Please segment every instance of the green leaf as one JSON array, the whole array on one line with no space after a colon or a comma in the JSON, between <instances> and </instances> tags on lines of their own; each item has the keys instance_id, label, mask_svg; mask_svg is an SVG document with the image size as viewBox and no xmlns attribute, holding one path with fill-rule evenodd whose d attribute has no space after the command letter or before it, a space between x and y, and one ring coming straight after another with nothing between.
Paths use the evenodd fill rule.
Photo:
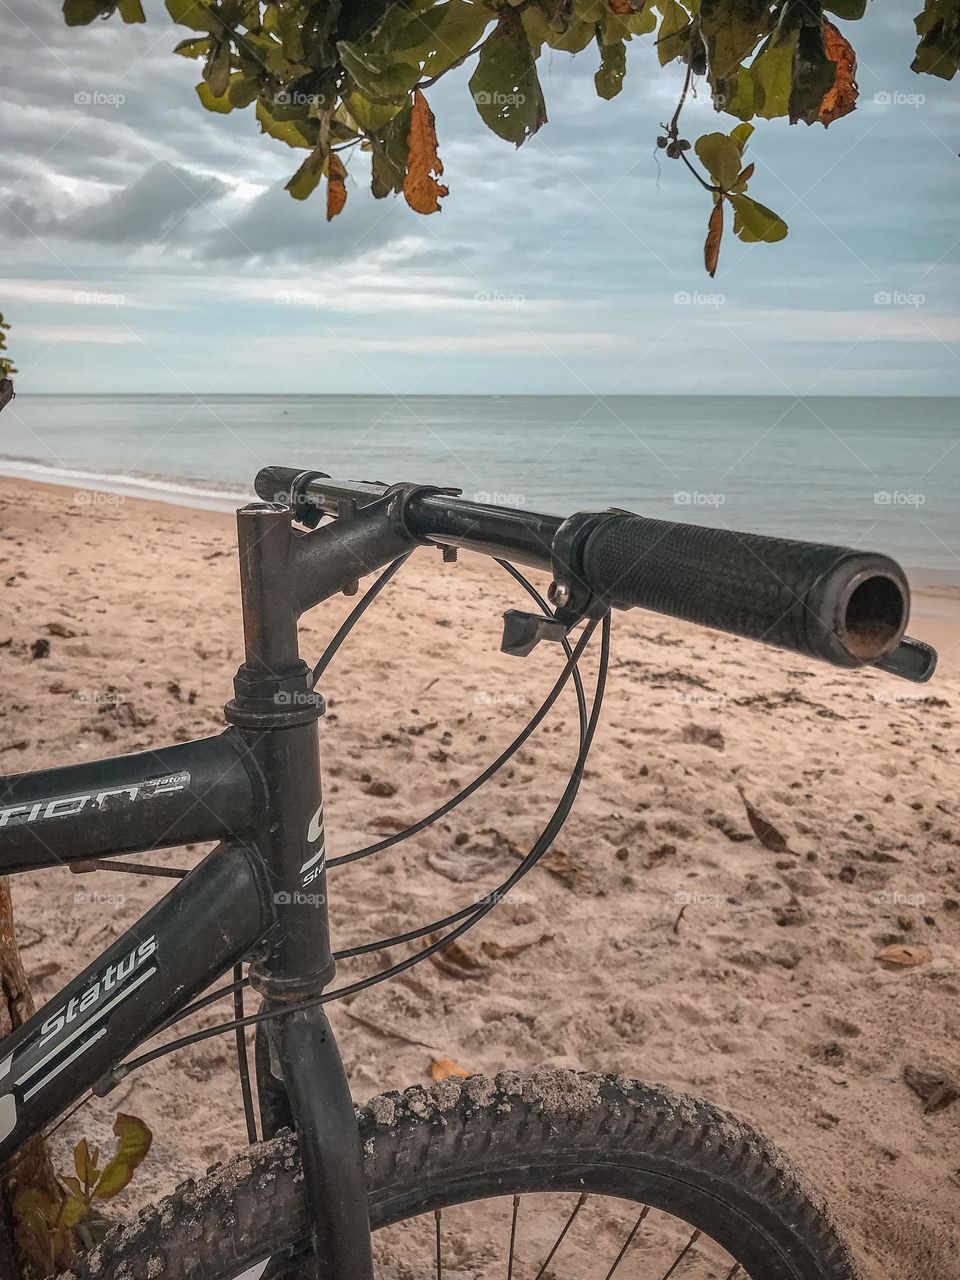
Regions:
<instances>
[{"instance_id":1,"label":"green leaf","mask_svg":"<svg viewBox=\"0 0 960 1280\"><path fill-rule=\"evenodd\" d=\"M741 146L731 137L719 132L700 136L695 145L695 151L701 162L710 174L715 185L727 190L735 184L741 168Z\"/></svg>"},{"instance_id":2,"label":"green leaf","mask_svg":"<svg viewBox=\"0 0 960 1280\"><path fill-rule=\"evenodd\" d=\"M633 14L617 14L607 5L603 5L602 28L602 44L612 44L619 40L629 40L635 35L648 34L656 29L657 22L652 0L647 0L643 7Z\"/></svg>"},{"instance_id":3,"label":"green leaf","mask_svg":"<svg viewBox=\"0 0 960 1280\"><path fill-rule=\"evenodd\" d=\"M407 25L392 49L401 60L422 63L422 76L429 77L441 74L467 53L478 42L495 15L482 4L470 3L465 0L450 0L416 16Z\"/></svg>"},{"instance_id":4,"label":"green leaf","mask_svg":"<svg viewBox=\"0 0 960 1280\"><path fill-rule=\"evenodd\" d=\"M119 1113L112 1128L118 1139L116 1154L104 1168L94 1190L94 1197L99 1200L107 1200L113 1198L128 1185L133 1175L148 1153L152 1144L152 1133L146 1124L137 1117Z\"/></svg>"},{"instance_id":5,"label":"green leaf","mask_svg":"<svg viewBox=\"0 0 960 1280\"><path fill-rule=\"evenodd\" d=\"M755 91L755 115L770 119L788 115L793 84L793 61L799 33L795 31L782 37L776 34L770 37L755 58L750 69Z\"/></svg>"},{"instance_id":6,"label":"green leaf","mask_svg":"<svg viewBox=\"0 0 960 1280\"><path fill-rule=\"evenodd\" d=\"M298 120L280 120L272 114L261 98L257 103L256 112L257 119L263 132L285 143L292 148L307 148L312 150L317 142L319 134L319 123L308 119Z\"/></svg>"},{"instance_id":7,"label":"green leaf","mask_svg":"<svg viewBox=\"0 0 960 1280\"><path fill-rule=\"evenodd\" d=\"M402 104L392 103L371 103L358 92L351 92L344 97L342 106L363 133L369 133L380 129L396 116L403 109Z\"/></svg>"},{"instance_id":8,"label":"green leaf","mask_svg":"<svg viewBox=\"0 0 960 1280\"><path fill-rule=\"evenodd\" d=\"M203 106L210 111L222 114L228 113L234 109L234 105L227 92L221 95L215 94L208 81L201 81L196 87L196 91Z\"/></svg>"},{"instance_id":9,"label":"green leaf","mask_svg":"<svg viewBox=\"0 0 960 1280\"><path fill-rule=\"evenodd\" d=\"M146 19L140 0L118 0L118 10L124 23L133 24L144 23Z\"/></svg>"},{"instance_id":10,"label":"green leaf","mask_svg":"<svg viewBox=\"0 0 960 1280\"><path fill-rule=\"evenodd\" d=\"M419 66L415 63L391 62L386 55L378 55L359 45L352 46L343 41L337 46L344 68L364 97L372 101L381 102L393 100L400 101L410 92L420 77Z\"/></svg>"},{"instance_id":11,"label":"green leaf","mask_svg":"<svg viewBox=\"0 0 960 1280\"><path fill-rule=\"evenodd\" d=\"M174 49L174 53L187 58L195 58L208 55L211 48L210 38L200 37L198 38L188 38L180 42Z\"/></svg>"},{"instance_id":12,"label":"green leaf","mask_svg":"<svg viewBox=\"0 0 960 1280\"><path fill-rule=\"evenodd\" d=\"M519 21L504 18L483 46L476 69L469 83L470 91L478 111L486 124L497 134L518 147L547 121L546 109L536 69L534 53Z\"/></svg>"},{"instance_id":13,"label":"green leaf","mask_svg":"<svg viewBox=\"0 0 960 1280\"><path fill-rule=\"evenodd\" d=\"M301 201L307 199L317 187L323 175L327 157L327 153L318 148L308 156L298 170L286 185L286 190L296 199Z\"/></svg>"},{"instance_id":14,"label":"green leaf","mask_svg":"<svg viewBox=\"0 0 960 1280\"><path fill-rule=\"evenodd\" d=\"M229 43L225 40L217 42L211 55L208 59L203 72L204 77L214 98L222 98L227 92L230 78L231 64L231 52Z\"/></svg>"},{"instance_id":15,"label":"green leaf","mask_svg":"<svg viewBox=\"0 0 960 1280\"><path fill-rule=\"evenodd\" d=\"M960 6L940 0L926 0L923 12L915 18L915 27L920 39L911 68L914 72L934 75L945 80L951 80L960 68Z\"/></svg>"},{"instance_id":16,"label":"green leaf","mask_svg":"<svg viewBox=\"0 0 960 1280\"><path fill-rule=\"evenodd\" d=\"M65 1199L59 1210L57 1224L59 1228L71 1230L80 1224L89 1213L89 1206L86 1200L78 1196L72 1194Z\"/></svg>"},{"instance_id":17,"label":"green leaf","mask_svg":"<svg viewBox=\"0 0 960 1280\"><path fill-rule=\"evenodd\" d=\"M823 4L824 9L845 20L859 20L865 15L867 0L828 0Z\"/></svg>"},{"instance_id":18,"label":"green leaf","mask_svg":"<svg viewBox=\"0 0 960 1280\"><path fill-rule=\"evenodd\" d=\"M701 0L700 14L702 34L707 51L709 76L714 92L724 97L728 96L730 83L737 73L742 62L752 54L759 41L769 30L768 16L770 7L767 0Z\"/></svg>"},{"instance_id":19,"label":"green leaf","mask_svg":"<svg viewBox=\"0 0 960 1280\"><path fill-rule=\"evenodd\" d=\"M754 125L747 123L741 123L732 130L730 134L731 139L737 144L741 157L751 136L755 129Z\"/></svg>"},{"instance_id":20,"label":"green leaf","mask_svg":"<svg viewBox=\"0 0 960 1280\"><path fill-rule=\"evenodd\" d=\"M657 49L661 67L685 54L689 46L692 27L690 15L676 0L657 0L657 5L662 17L657 39Z\"/></svg>"},{"instance_id":21,"label":"green leaf","mask_svg":"<svg viewBox=\"0 0 960 1280\"><path fill-rule=\"evenodd\" d=\"M409 103L401 112L371 139L373 149L371 190L375 198L381 199L391 194L399 194L402 190L407 167L408 153L408 138L410 127L411 109Z\"/></svg>"},{"instance_id":22,"label":"green leaf","mask_svg":"<svg viewBox=\"0 0 960 1280\"><path fill-rule=\"evenodd\" d=\"M210 31L220 26L211 15L209 6L202 0L166 0L166 6L171 17L176 22L196 30Z\"/></svg>"},{"instance_id":23,"label":"green leaf","mask_svg":"<svg viewBox=\"0 0 960 1280\"><path fill-rule=\"evenodd\" d=\"M92 1154L86 1139L81 1139L74 1148L74 1165L77 1177L84 1188L92 1187L98 1177L98 1154L95 1150Z\"/></svg>"},{"instance_id":24,"label":"green leaf","mask_svg":"<svg viewBox=\"0 0 960 1280\"><path fill-rule=\"evenodd\" d=\"M249 105L256 99L259 91L259 85L258 81L249 77L244 71L231 73L227 90L227 97L234 108L243 108Z\"/></svg>"},{"instance_id":25,"label":"green leaf","mask_svg":"<svg viewBox=\"0 0 960 1280\"><path fill-rule=\"evenodd\" d=\"M63 14L66 25L73 26L88 25L101 16L104 6L97 0L64 0L63 9Z\"/></svg>"},{"instance_id":26,"label":"green leaf","mask_svg":"<svg viewBox=\"0 0 960 1280\"><path fill-rule=\"evenodd\" d=\"M617 44L600 44L601 64L595 75L595 86L599 97L610 100L620 93L626 71L626 45L618 40Z\"/></svg>"},{"instance_id":27,"label":"green leaf","mask_svg":"<svg viewBox=\"0 0 960 1280\"><path fill-rule=\"evenodd\" d=\"M772 243L784 239L788 232L787 224L773 211L746 195L740 194L728 196L735 213L734 232L744 242L761 242Z\"/></svg>"}]
</instances>

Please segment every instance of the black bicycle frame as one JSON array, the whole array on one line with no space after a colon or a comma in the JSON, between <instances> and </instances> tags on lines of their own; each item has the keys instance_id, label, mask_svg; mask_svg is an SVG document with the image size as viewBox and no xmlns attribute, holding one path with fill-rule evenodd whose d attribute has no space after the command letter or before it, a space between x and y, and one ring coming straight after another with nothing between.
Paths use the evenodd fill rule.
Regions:
<instances>
[{"instance_id":1,"label":"black bicycle frame","mask_svg":"<svg viewBox=\"0 0 960 1280\"><path fill-rule=\"evenodd\" d=\"M245 657L235 679L235 697L224 710L229 727L220 735L191 743L0 780L0 874L58 866L79 870L92 859L215 840L219 845L141 919L0 1045L0 1161L7 1159L88 1091L105 1094L117 1081L112 1073L127 1055L242 959L249 962L250 983L276 1017L258 1024L256 1056L261 1118L266 1137L291 1121L297 1130L305 1172L316 1265L326 1280L372 1280L366 1189L354 1109L341 1059L318 998L335 974L327 912L324 829L317 727L324 701L312 689L312 673L299 656L297 624L301 612L416 545L384 507L367 509L341 527L295 532L289 506L256 503L237 512Z\"/></svg>"}]
</instances>

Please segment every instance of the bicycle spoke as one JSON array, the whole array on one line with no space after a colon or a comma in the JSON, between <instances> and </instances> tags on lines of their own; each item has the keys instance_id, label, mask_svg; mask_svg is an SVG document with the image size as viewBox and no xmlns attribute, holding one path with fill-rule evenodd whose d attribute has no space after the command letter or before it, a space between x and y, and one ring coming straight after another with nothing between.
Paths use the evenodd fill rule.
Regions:
<instances>
[{"instance_id":1,"label":"bicycle spoke","mask_svg":"<svg viewBox=\"0 0 960 1280\"><path fill-rule=\"evenodd\" d=\"M664 1275L661 1280L668 1280L675 1272L679 1265L702 1234L700 1230L696 1229L680 1253Z\"/></svg>"},{"instance_id":2,"label":"bicycle spoke","mask_svg":"<svg viewBox=\"0 0 960 1280\"><path fill-rule=\"evenodd\" d=\"M735 1263L731 1270L726 1274L725 1280L735 1280L735 1277L741 1274L741 1268L739 1263Z\"/></svg>"},{"instance_id":3,"label":"bicycle spoke","mask_svg":"<svg viewBox=\"0 0 960 1280\"><path fill-rule=\"evenodd\" d=\"M442 1210L436 1209L434 1215L435 1219L436 1239L436 1280L442 1280L442 1256L441 1233L441 1220Z\"/></svg>"},{"instance_id":4,"label":"bicycle spoke","mask_svg":"<svg viewBox=\"0 0 960 1280\"><path fill-rule=\"evenodd\" d=\"M507 1280L512 1280L513 1275L517 1221L520 1202L520 1196L516 1193L513 1198L511 1227L509 1253L507 1275Z\"/></svg>"},{"instance_id":5,"label":"bicycle spoke","mask_svg":"<svg viewBox=\"0 0 960 1280\"><path fill-rule=\"evenodd\" d=\"M650 1210L649 1206L645 1205L618 1254L604 1280L611 1280L611 1279L630 1246L640 1227Z\"/></svg>"},{"instance_id":6,"label":"bicycle spoke","mask_svg":"<svg viewBox=\"0 0 960 1280\"><path fill-rule=\"evenodd\" d=\"M535 1280L541 1280L546 1270L563 1241L574 1221L588 1198L586 1194L581 1194L574 1208L570 1214L559 1235L550 1250L545 1260L536 1274Z\"/></svg>"}]
</instances>

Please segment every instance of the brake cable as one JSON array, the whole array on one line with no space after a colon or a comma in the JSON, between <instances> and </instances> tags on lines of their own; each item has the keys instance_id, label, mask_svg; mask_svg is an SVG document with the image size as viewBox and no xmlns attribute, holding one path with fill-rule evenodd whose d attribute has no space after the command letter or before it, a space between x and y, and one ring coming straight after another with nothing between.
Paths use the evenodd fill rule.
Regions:
<instances>
[{"instance_id":1,"label":"brake cable","mask_svg":"<svg viewBox=\"0 0 960 1280\"><path fill-rule=\"evenodd\" d=\"M539 726L552 708L572 673L578 704L580 742L583 741L587 723L586 701L578 663L584 646L580 643L576 660L569 641L565 636L561 643L568 661L547 697L522 730L496 759L459 792L434 811L404 829L368 846L327 860L327 868L345 865L388 849L417 834L451 812L488 782L520 749ZM515 567L505 560L497 559L496 563L506 570L527 592L543 610L546 615L550 613L549 607L535 587ZM326 653L321 661L325 667Z\"/></svg>"},{"instance_id":2,"label":"brake cable","mask_svg":"<svg viewBox=\"0 0 960 1280\"><path fill-rule=\"evenodd\" d=\"M499 887L471 909L469 915L442 937L386 969L301 1003L297 1009L308 1009L352 996L404 972L450 945L476 924L495 907L517 882L535 866L549 849L570 812L578 792L599 719L608 669L611 623L608 611L602 618L601 645L594 696L586 731L568 782L553 814L533 846L514 871ZM233 1032L284 1016L291 1011L287 1008L270 1008L227 1023L209 1027L179 1038L119 1065L103 1078L113 1086L133 1071L165 1055L216 1036ZM596 619L587 624L586 635L592 635L598 625Z\"/></svg>"}]
</instances>

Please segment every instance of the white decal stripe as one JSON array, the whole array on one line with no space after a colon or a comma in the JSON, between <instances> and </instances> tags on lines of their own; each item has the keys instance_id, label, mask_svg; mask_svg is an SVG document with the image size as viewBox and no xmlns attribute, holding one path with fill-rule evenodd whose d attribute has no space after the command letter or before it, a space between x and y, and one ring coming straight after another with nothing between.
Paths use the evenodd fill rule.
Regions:
<instances>
[{"instance_id":1,"label":"white decal stripe","mask_svg":"<svg viewBox=\"0 0 960 1280\"><path fill-rule=\"evenodd\" d=\"M136 979L123 988L115 997L101 1008L90 1018L85 1021L21 1076L16 1079L16 1085L22 1084L38 1071L60 1052L63 1048L85 1032L95 1022L115 1007L151 976L158 972L157 966L153 966L139 975Z\"/></svg>"},{"instance_id":2,"label":"white decal stripe","mask_svg":"<svg viewBox=\"0 0 960 1280\"><path fill-rule=\"evenodd\" d=\"M47 1085L57 1075L89 1048L107 1034L107 1028L103 1027L88 1040L84 1042L70 1055L55 1067L54 1070L24 1093L23 1097L25 1101Z\"/></svg>"}]
</instances>

